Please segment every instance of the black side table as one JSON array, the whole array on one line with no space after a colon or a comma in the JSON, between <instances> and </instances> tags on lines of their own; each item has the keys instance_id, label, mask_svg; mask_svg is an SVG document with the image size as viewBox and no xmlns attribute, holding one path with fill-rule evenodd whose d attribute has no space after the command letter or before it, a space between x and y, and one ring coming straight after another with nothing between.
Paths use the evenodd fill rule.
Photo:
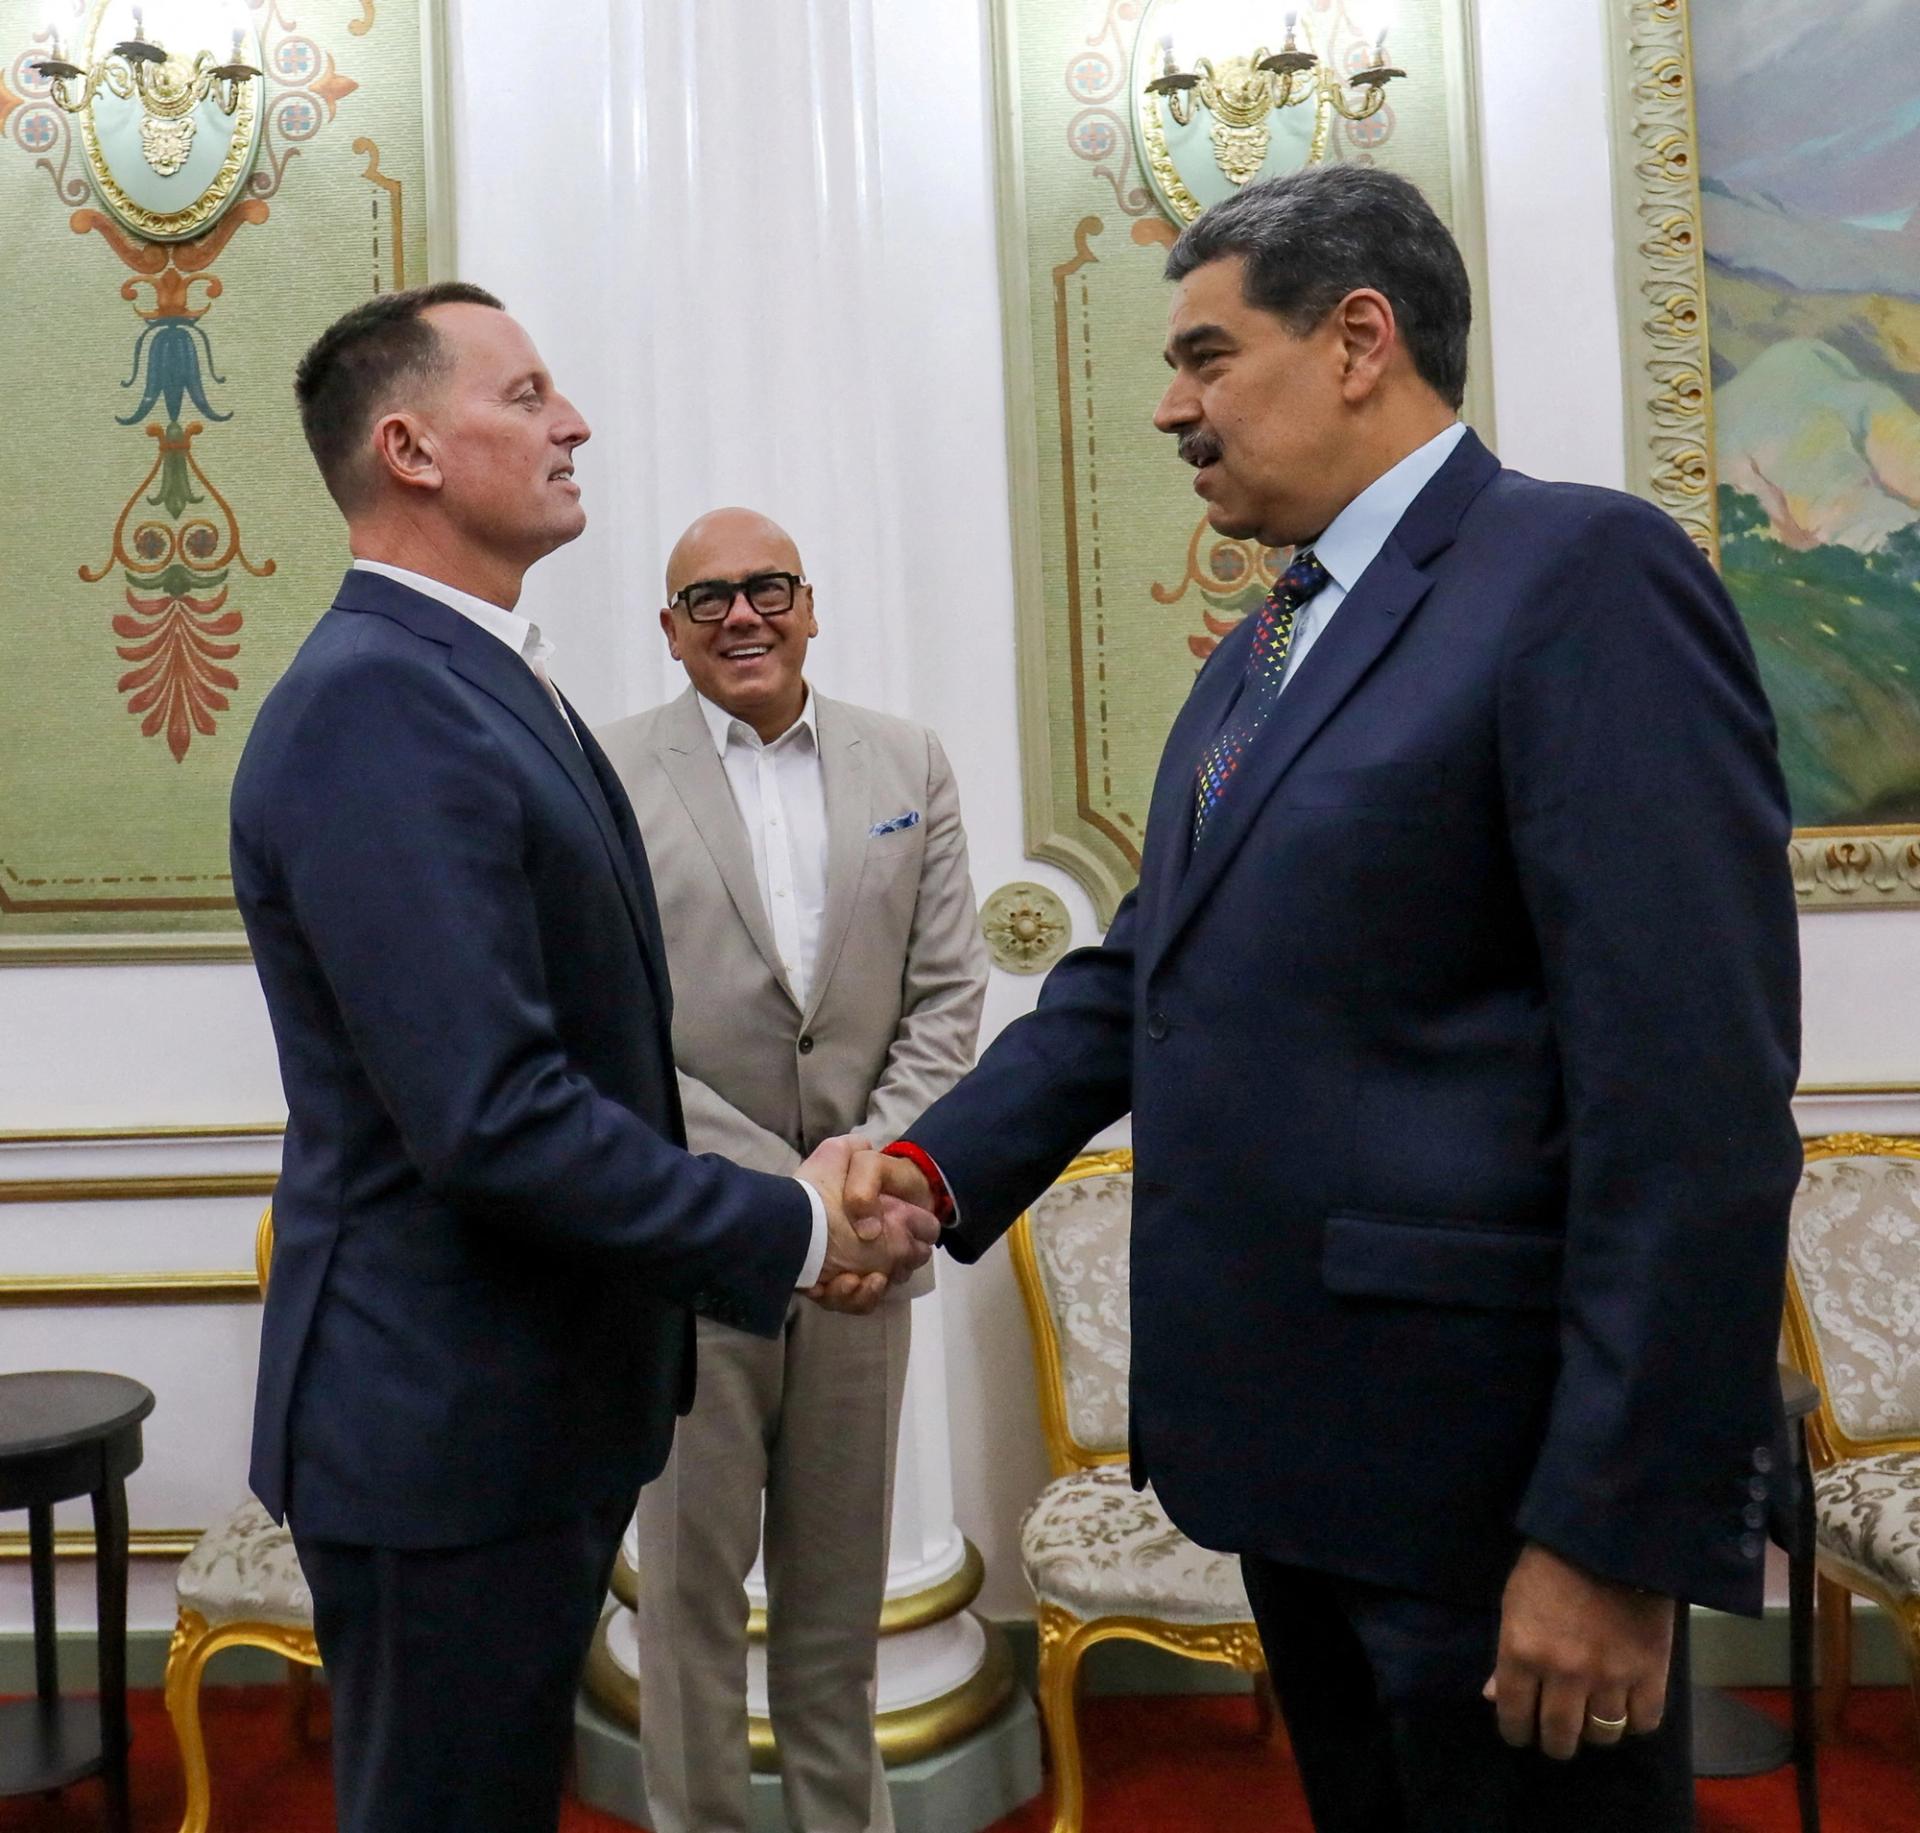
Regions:
<instances>
[{"instance_id":1,"label":"black side table","mask_svg":"<svg viewBox=\"0 0 1920 1833\"><path fill-rule=\"evenodd\" d=\"M1792 1760L1795 1767L1801 1833L1820 1833L1813 1691L1813 1654L1815 1553L1814 1499L1805 1420L1818 1408L1820 1395L1813 1381L1783 1363L1779 1369L1782 1403L1795 1459L1795 1504L1789 1556L1789 1615L1792 1728L1790 1736L1762 1714L1716 1688L1696 1687L1692 1698L1693 1768L1695 1776L1738 1777L1766 1772Z\"/></svg>"},{"instance_id":2,"label":"black side table","mask_svg":"<svg viewBox=\"0 0 1920 1833\"><path fill-rule=\"evenodd\" d=\"M131 1821L127 1771L126 1626L128 1519L124 1480L142 1461L141 1423L154 1408L154 1396L143 1384L121 1376L87 1371L0 1375L0 1510L27 1509L29 1516L37 1698L0 1706L0 1797L52 1791L98 1773L103 1778L112 1833L129 1833ZM91 1497L97 1549L99 1701L59 1697L55 1614L53 1504L84 1495Z\"/></svg>"}]
</instances>

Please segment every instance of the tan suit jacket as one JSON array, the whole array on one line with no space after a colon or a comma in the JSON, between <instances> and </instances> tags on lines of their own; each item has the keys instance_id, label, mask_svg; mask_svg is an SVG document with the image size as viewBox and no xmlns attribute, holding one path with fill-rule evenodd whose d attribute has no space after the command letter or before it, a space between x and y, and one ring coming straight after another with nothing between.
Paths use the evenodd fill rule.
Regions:
<instances>
[{"instance_id":1,"label":"tan suit jacket","mask_svg":"<svg viewBox=\"0 0 1920 1833\"><path fill-rule=\"evenodd\" d=\"M754 872L749 839L692 688L670 703L620 721L597 734L633 803L653 870L676 997L673 1042L691 1148L769 1172L790 1172L822 1139L855 1130L879 1145L894 1140L971 1065L987 975L954 780L937 738L907 721L819 696L814 702L828 822L827 896L806 1009L788 986ZM910 1295L931 1285L930 1267L904 1290Z\"/></svg>"}]
</instances>

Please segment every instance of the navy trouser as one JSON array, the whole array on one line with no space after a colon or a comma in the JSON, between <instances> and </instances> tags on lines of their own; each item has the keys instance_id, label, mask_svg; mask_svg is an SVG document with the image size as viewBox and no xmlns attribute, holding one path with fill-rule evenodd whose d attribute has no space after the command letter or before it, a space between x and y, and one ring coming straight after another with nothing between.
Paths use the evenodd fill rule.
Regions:
<instances>
[{"instance_id":1,"label":"navy trouser","mask_svg":"<svg viewBox=\"0 0 1920 1833\"><path fill-rule=\"evenodd\" d=\"M313 1594L316 1634L331 1693L337 1828L350 1833L554 1833L572 1738L574 1700L632 1501L631 1497L520 1536L476 1546L409 1551L308 1539L293 1525L296 1552Z\"/></svg>"},{"instance_id":2,"label":"navy trouser","mask_svg":"<svg viewBox=\"0 0 1920 1833\"><path fill-rule=\"evenodd\" d=\"M1580 1751L1564 1763L1502 1741L1493 1706L1481 1696L1498 1648L1498 1611L1449 1604L1246 1556L1242 1562L1246 1586L1317 1833L1690 1833L1694 1826L1685 1612L1679 1614L1665 1717L1658 1732Z\"/></svg>"}]
</instances>

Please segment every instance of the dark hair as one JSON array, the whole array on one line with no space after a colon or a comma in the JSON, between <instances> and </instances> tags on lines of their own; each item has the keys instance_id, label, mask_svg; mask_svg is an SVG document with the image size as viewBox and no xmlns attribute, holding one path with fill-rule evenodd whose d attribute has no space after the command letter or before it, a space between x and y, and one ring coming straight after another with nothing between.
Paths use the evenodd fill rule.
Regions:
<instances>
[{"instance_id":1,"label":"dark hair","mask_svg":"<svg viewBox=\"0 0 1920 1833\"><path fill-rule=\"evenodd\" d=\"M1385 295L1419 377L1456 410L1463 403L1472 305L1470 282L1456 242L1419 189L1406 179L1376 167L1330 163L1261 181L1208 209L1182 232L1167 258L1166 277L1177 282L1202 265L1231 256L1243 256L1245 302L1280 317L1298 335L1313 329L1349 292L1366 287Z\"/></svg>"},{"instance_id":2,"label":"dark hair","mask_svg":"<svg viewBox=\"0 0 1920 1833\"><path fill-rule=\"evenodd\" d=\"M440 378L448 366L444 344L423 314L434 306L464 302L503 310L501 301L483 288L461 281L448 281L374 297L350 310L323 332L297 364L294 387L305 438L331 494L344 511L356 506L366 491L359 464L369 426L401 386Z\"/></svg>"}]
</instances>

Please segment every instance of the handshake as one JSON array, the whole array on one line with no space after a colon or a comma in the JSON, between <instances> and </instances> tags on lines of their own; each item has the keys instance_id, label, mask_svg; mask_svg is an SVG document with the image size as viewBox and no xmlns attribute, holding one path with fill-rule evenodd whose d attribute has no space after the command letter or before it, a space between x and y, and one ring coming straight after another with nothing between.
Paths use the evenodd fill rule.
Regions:
<instances>
[{"instance_id":1,"label":"handshake","mask_svg":"<svg viewBox=\"0 0 1920 1833\"><path fill-rule=\"evenodd\" d=\"M828 1250L818 1279L806 1294L829 1309L860 1314L874 1310L891 1284L902 1283L930 1260L941 1227L929 1208L933 1196L920 1170L907 1160L885 1156L854 1134L827 1140L798 1168L797 1175L821 1193L828 1217Z\"/></svg>"}]
</instances>

